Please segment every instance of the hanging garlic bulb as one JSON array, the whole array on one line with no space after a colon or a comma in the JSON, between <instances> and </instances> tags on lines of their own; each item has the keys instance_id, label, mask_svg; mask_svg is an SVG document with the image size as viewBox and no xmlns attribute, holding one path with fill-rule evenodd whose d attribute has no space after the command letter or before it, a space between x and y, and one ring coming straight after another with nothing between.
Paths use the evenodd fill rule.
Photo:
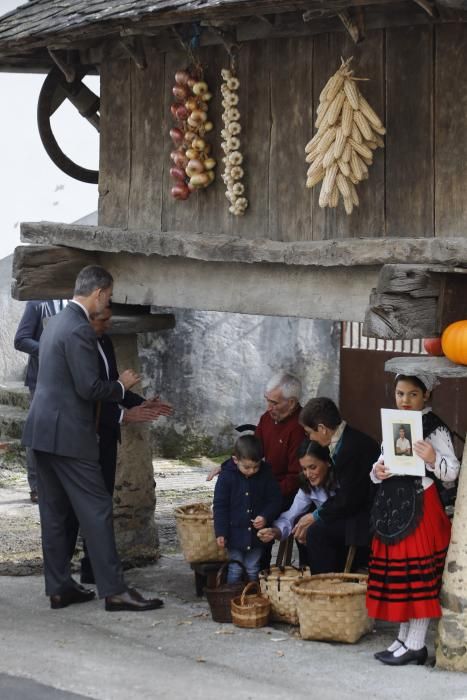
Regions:
<instances>
[{"instance_id":1,"label":"hanging garlic bulb","mask_svg":"<svg viewBox=\"0 0 467 700\"><path fill-rule=\"evenodd\" d=\"M226 196L230 203L229 212L237 216L243 215L248 205L248 201L245 195L245 187L241 181L244 175L244 171L242 167L243 156L239 149L241 144L239 136L241 132L240 113L237 107L239 99L236 93L240 84L238 78L234 76L230 69L222 69L221 74L223 81L221 88L223 113L222 118L225 127L221 130L222 141L221 146L225 154L223 158L224 170L222 178L226 186Z\"/></svg>"}]
</instances>

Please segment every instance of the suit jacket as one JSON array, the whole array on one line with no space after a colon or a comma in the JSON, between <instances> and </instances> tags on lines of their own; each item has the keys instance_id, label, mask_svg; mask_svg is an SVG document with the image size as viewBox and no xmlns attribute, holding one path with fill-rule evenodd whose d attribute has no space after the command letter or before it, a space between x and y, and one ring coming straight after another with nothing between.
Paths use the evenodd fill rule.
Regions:
<instances>
[{"instance_id":1,"label":"suit jacket","mask_svg":"<svg viewBox=\"0 0 467 700\"><path fill-rule=\"evenodd\" d=\"M95 404L97 400L122 401L124 392L122 386L118 381L103 381L99 376L97 338L84 312L78 305L71 302L61 313L51 318L42 334L39 353L39 368L36 389L23 431L23 444L37 450L78 459L97 461L99 453L95 425Z\"/></svg>"},{"instance_id":2,"label":"suit jacket","mask_svg":"<svg viewBox=\"0 0 467 700\"><path fill-rule=\"evenodd\" d=\"M106 438L120 440L120 426L121 406L125 408L131 408L144 402L144 398L134 392L126 391L123 400L118 402L112 401L105 401L101 403L98 427L98 433L101 440ZM106 357L109 371L109 376L103 359L101 353L98 354L99 364L99 375L102 380L106 380L115 381L119 376L113 344L111 338L107 335L103 335L97 340Z\"/></svg>"},{"instance_id":3,"label":"suit jacket","mask_svg":"<svg viewBox=\"0 0 467 700\"><path fill-rule=\"evenodd\" d=\"M36 386L38 369L39 343L44 327L44 318L56 315L54 301L47 301L35 300L27 302L24 312L17 329L14 340L14 349L27 353L29 357L27 365L25 380L25 384L33 392Z\"/></svg>"},{"instance_id":4,"label":"suit jacket","mask_svg":"<svg viewBox=\"0 0 467 700\"><path fill-rule=\"evenodd\" d=\"M319 512L320 517L325 523L343 519L347 519L346 538L348 544L366 544L369 538L369 512L373 498L375 489L370 479L369 474L380 453L379 447L374 439L346 424L338 451L334 455L333 463L337 486L336 494L332 496L320 507Z\"/></svg>"}]
</instances>

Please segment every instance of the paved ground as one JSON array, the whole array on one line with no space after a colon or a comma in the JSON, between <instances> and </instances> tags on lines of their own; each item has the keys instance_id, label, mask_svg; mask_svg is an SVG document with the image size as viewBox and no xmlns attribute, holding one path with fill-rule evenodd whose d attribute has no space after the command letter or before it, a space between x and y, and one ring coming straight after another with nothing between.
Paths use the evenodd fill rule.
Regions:
<instances>
[{"instance_id":1,"label":"paved ground","mask_svg":"<svg viewBox=\"0 0 467 700\"><path fill-rule=\"evenodd\" d=\"M164 598L167 605L161 610L144 613L106 613L100 600L52 612L43 593L43 581L40 575L0 576L0 700L71 700L82 697L103 700L283 700L306 695L321 700L441 700L467 700L467 675L438 671L430 666L395 669L381 665L372 658L374 651L384 647L395 635L394 625L380 625L356 645L330 644L301 640L296 628L286 625L276 625L252 631L212 622L207 601L195 597L193 573L175 548L170 510L179 490L176 481L180 466L171 464L156 466L160 514L168 535L163 541L163 555L156 565L127 572L128 583ZM22 532L32 529L37 542L37 510L28 504L26 482L16 481L0 488L0 551L6 552L5 541L10 548L14 545L8 529L23 519L29 524ZM202 490L213 487L204 483L205 468L198 473L184 471L184 483L193 485L191 493L185 494L184 501L198 500ZM433 659L434 627L429 634L429 651Z\"/></svg>"}]
</instances>

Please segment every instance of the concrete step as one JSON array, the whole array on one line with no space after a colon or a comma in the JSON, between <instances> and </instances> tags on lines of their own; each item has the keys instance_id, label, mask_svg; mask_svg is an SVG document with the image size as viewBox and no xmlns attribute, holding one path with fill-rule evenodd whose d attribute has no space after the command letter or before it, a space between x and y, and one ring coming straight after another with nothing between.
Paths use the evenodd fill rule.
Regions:
<instances>
[{"instance_id":1,"label":"concrete step","mask_svg":"<svg viewBox=\"0 0 467 700\"><path fill-rule=\"evenodd\" d=\"M4 441L12 439L20 439L27 414L27 410L18 406L0 405L0 441Z\"/></svg>"},{"instance_id":2,"label":"concrete step","mask_svg":"<svg viewBox=\"0 0 467 700\"><path fill-rule=\"evenodd\" d=\"M4 404L10 406L16 406L24 409L28 409L30 404L30 396L29 389L23 383L18 381L16 382L10 381L12 382L6 382L0 383L0 404ZM1 405L0 410L1 412Z\"/></svg>"}]
</instances>

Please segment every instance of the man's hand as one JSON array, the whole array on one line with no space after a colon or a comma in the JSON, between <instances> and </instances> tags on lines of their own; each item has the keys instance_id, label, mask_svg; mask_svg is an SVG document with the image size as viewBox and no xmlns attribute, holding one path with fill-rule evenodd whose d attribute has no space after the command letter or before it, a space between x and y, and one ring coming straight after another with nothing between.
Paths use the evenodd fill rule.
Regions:
<instances>
[{"instance_id":1,"label":"man's hand","mask_svg":"<svg viewBox=\"0 0 467 700\"><path fill-rule=\"evenodd\" d=\"M139 382L141 378L135 371L131 369L124 370L119 376L118 379L124 386L125 390L129 389Z\"/></svg>"},{"instance_id":2,"label":"man's hand","mask_svg":"<svg viewBox=\"0 0 467 700\"><path fill-rule=\"evenodd\" d=\"M222 548L226 547L225 546L225 538L222 536L216 538L217 545Z\"/></svg>"},{"instance_id":3,"label":"man's hand","mask_svg":"<svg viewBox=\"0 0 467 700\"><path fill-rule=\"evenodd\" d=\"M218 476L221 472L221 467L216 467L211 470L206 478L206 481L211 481L214 477Z\"/></svg>"},{"instance_id":4,"label":"man's hand","mask_svg":"<svg viewBox=\"0 0 467 700\"><path fill-rule=\"evenodd\" d=\"M255 529L259 530L263 528L265 528L266 524L266 520L267 519L262 516L257 516L256 518L251 521Z\"/></svg>"},{"instance_id":5,"label":"man's hand","mask_svg":"<svg viewBox=\"0 0 467 700\"><path fill-rule=\"evenodd\" d=\"M145 400L141 406L152 409L153 411L157 412L157 416L171 416L173 413L173 407L169 404L161 401L158 396L153 398Z\"/></svg>"},{"instance_id":6,"label":"man's hand","mask_svg":"<svg viewBox=\"0 0 467 700\"><path fill-rule=\"evenodd\" d=\"M171 415L161 413L160 409L151 405L147 406L144 402L143 404L124 410L122 421L122 424L151 422L157 420L162 415Z\"/></svg>"},{"instance_id":7,"label":"man's hand","mask_svg":"<svg viewBox=\"0 0 467 700\"><path fill-rule=\"evenodd\" d=\"M304 544L306 543L306 534L308 529L315 521L312 513L308 513L301 517L293 529L292 532L299 543Z\"/></svg>"}]
</instances>

